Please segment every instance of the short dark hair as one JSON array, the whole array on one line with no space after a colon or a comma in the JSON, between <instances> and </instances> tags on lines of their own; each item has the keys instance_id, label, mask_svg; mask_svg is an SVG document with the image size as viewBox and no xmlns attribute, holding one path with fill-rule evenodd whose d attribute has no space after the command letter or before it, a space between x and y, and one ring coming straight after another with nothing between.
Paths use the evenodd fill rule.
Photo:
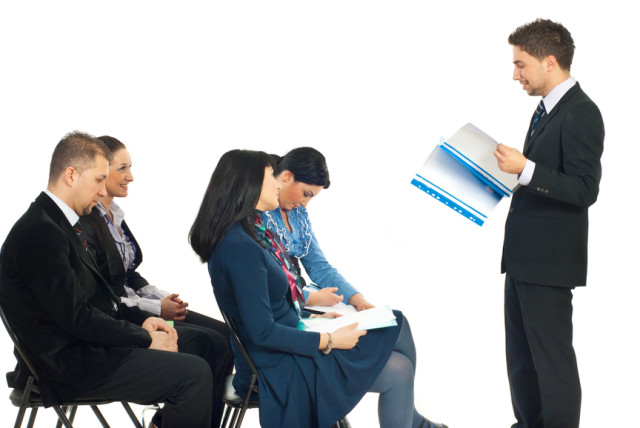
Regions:
<instances>
[{"instance_id":1,"label":"short dark hair","mask_svg":"<svg viewBox=\"0 0 640 428\"><path fill-rule=\"evenodd\" d=\"M508 43L519 47L526 52L540 61L549 55L553 55L562 69L570 70L575 49L574 42L570 33L562 24L554 22L550 20L540 18L532 22L523 25L517 28L508 38Z\"/></svg>"},{"instance_id":2,"label":"short dark hair","mask_svg":"<svg viewBox=\"0 0 640 428\"><path fill-rule=\"evenodd\" d=\"M49 174L49 183L53 183L64 171L68 167L72 167L80 173L94 164L96 157L101 156L111 162L112 156L110 151L101 140L89 134L79 131L75 131L65 135L56 146L52 155Z\"/></svg>"},{"instance_id":3,"label":"short dark hair","mask_svg":"<svg viewBox=\"0 0 640 428\"><path fill-rule=\"evenodd\" d=\"M126 149L126 146L119 140L113 137L106 135L97 138L101 141L106 145L112 154L122 149Z\"/></svg>"},{"instance_id":4,"label":"short dark hair","mask_svg":"<svg viewBox=\"0 0 640 428\"><path fill-rule=\"evenodd\" d=\"M213 172L198 213L189 233L189 241L192 247L203 263L208 261L217 243L222 240L227 230L236 222L240 222L247 233L258 241L253 230L252 216L260 198L266 167L271 166L275 170L277 166L271 156L264 152L244 150L232 150L222 156Z\"/></svg>"},{"instance_id":5,"label":"short dark hair","mask_svg":"<svg viewBox=\"0 0 640 428\"><path fill-rule=\"evenodd\" d=\"M277 162L278 166L274 173L277 177L283 170L288 170L293 173L295 181L313 185L321 186L326 189L330 186L330 177L325 157L317 150L311 147L300 147L290 151L282 157L276 155L272 155Z\"/></svg>"}]
</instances>

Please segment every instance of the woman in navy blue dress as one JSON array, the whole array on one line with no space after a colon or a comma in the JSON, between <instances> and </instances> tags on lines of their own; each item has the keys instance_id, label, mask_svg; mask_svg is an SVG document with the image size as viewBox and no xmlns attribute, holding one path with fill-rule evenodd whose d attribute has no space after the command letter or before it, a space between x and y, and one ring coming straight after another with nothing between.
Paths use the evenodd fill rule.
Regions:
<instances>
[{"instance_id":1,"label":"woman in navy blue dress","mask_svg":"<svg viewBox=\"0 0 640 428\"><path fill-rule=\"evenodd\" d=\"M320 333L298 330L300 317L305 315L297 301L302 300L299 275L277 236L264 226L259 213L278 208L278 185L273 176L273 158L262 152L234 150L223 155L213 173L198 214L190 232L190 243L203 262L207 262L216 299L220 308L237 323L240 338L259 370L260 423L262 427L286 428L295 427L328 428L351 411L367 391L380 392L379 411L380 426L386 428L441 428L446 426L430 422L416 411L413 402L413 382L415 373L416 353L408 322L401 312L395 312L398 326L364 332L357 329L357 323L329 333ZM236 360L235 388L242 393L246 392L251 373L240 355Z\"/></svg>"}]
</instances>

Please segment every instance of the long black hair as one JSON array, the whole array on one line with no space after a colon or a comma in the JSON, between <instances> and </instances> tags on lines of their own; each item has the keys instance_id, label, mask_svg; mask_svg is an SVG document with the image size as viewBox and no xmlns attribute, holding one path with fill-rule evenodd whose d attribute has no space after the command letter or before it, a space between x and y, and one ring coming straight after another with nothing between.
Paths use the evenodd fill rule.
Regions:
<instances>
[{"instance_id":1,"label":"long black hair","mask_svg":"<svg viewBox=\"0 0 640 428\"><path fill-rule=\"evenodd\" d=\"M217 243L222 240L226 232L235 222L240 221L245 231L256 240L252 220L255 208L259 200L264 179L265 168L269 166L277 168L273 157L262 151L233 150L224 154L220 159L211 177L198 213L189 233L189 241L193 249L198 255L203 263L208 261Z\"/></svg>"},{"instance_id":2,"label":"long black hair","mask_svg":"<svg viewBox=\"0 0 640 428\"><path fill-rule=\"evenodd\" d=\"M279 175L282 171L287 170L293 173L295 181L313 185L321 186L326 189L330 186L330 179L325 157L317 150L311 147L300 147L292 150L283 156L272 155L278 164L278 168L274 168L274 175Z\"/></svg>"}]
</instances>

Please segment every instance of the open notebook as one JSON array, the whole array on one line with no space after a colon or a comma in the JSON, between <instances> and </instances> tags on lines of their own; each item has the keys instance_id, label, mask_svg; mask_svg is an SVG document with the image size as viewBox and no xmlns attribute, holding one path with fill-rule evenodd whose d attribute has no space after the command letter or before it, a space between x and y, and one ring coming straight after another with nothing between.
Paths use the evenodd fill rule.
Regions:
<instances>
[{"instance_id":1,"label":"open notebook","mask_svg":"<svg viewBox=\"0 0 640 428\"><path fill-rule=\"evenodd\" d=\"M499 170L494 154L498 142L473 125L469 123L458 130L453 136L437 145L410 183L478 225L482 225L493 209L503 197L510 197L518 184L516 175L505 173Z\"/></svg>"}]
</instances>

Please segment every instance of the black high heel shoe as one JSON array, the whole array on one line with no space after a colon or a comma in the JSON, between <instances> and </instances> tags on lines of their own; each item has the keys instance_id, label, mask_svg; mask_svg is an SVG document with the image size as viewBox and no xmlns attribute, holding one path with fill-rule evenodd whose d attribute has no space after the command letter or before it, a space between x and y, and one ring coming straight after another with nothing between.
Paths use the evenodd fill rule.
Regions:
<instances>
[{"instance_id":1,"label":"black high heel shoe","mask_svg":"<svg viewBox=\"0 0 640 428\"><path fill-rule=\"evenodd\" d=\"M432 422L425 417L422 423L419 428L448 428L448 426L444 424L440 423L436 423Z\"/></svg>"}]
</instances>

